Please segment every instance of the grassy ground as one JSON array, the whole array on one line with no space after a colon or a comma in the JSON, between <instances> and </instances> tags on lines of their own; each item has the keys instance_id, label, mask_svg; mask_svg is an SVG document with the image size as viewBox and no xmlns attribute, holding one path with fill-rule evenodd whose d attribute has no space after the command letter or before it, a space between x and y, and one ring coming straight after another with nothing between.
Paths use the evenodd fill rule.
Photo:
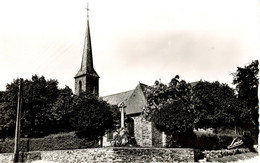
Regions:
<instances>
[{"instance_id":1,"label":"grassy ground","mask_svg":"<svg viewBox=\"0 0 260 163\"><path fill-rule=\"evenodd\" d=\"M235 162L241 160L247 160L254 157L258 156L258 153L256 152L249 152L247 153L239 154L227 156L220 158L214 158L207 161L212 162L221 162L225 163L230 162Z\"/></svg>"}]
</instances>

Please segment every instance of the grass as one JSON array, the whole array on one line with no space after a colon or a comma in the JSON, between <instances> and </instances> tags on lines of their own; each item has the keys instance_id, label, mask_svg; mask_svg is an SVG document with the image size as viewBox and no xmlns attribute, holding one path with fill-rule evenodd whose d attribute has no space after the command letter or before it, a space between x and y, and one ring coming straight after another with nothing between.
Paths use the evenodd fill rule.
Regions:
<instances>
[{"instance_id":1,"label":"grass","mask_svg":"<svg viewBox=\"0 0 260 163\"><path fill-rule=\"evenodd\" d=\"M245 160L258 156L258 153L256 152L247 152L249 153L245 153L233 155L227 156L220 158L213 158L207 161L212 162L224 162L222 163L232 162L240 160Z\"/></svg>"}]
</instances>

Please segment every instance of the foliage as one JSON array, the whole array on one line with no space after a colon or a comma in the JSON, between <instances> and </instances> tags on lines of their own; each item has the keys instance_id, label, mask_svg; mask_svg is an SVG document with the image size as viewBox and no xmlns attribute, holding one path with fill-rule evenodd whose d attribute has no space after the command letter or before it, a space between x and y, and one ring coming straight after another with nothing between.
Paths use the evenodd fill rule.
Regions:
<instances>
[{"instance_id":1,"label":"foliage","mask_svg":"<svg viewBox=\"0 0 260 163\"><path fill-rule=\"evenodd\" d=\"M114 128L115 121L113 120L113 116L110 110L111 106L106 102L102 100L97 98L95 95L84 92L79 95L80 96L75 96L73 107L74 108L73 117L74 117L73 121L74 127L77 132L77 134L81 137L86 137L91 140L94 140L99 139L103 136L104 136L106 131Z\"/></svg>"},{"instance_id":2,"label":"foliage","mask_svg":"<svg viewBox=\"0 0 260 163\"><path fill-rule=\"evenodd\" d=\"M202 150L212 150L223 149L227 149L227 146L231 144L232 140L237 137L243 139L243 137L239 135L234 135L218 134L204 133L194 132L196 133L184 134L176 136L175 140L177 140L177 142L176 144L172 144L172 137L171 139L169 135L166 142L167 147L174 147L177 145L183 148L194 148Z\"/></svg>"},{"instance_id":3,"label":"foliage","mask_svg":"<svg viewBox=\"0 0 260 163\"><path fill-rule=\"evenodd\" d=\"M86 148L97 147L99 142L95 141L91 141L84 138L79 138L76 134L75 132L69 132L67 133L62 133L54 134L41 138L21 138L19 150L24 152L31 151L48 151L57 150L76 149L81 149ZM7 139L4 141L0 142L0 153L12 153L14 148L14 139Z\"/></svg>"},{"instance_id":4,"label":"foliage","mask_svg":"<svg viewBox=\"0 0 260 163\"><path fill-rule=\"evenodd\" d=\"M21 136L34 137L38 137L46 135L60 131L63 125L55 125L59 119L56 119L55 114L59 114L58 111L60 111L62 106L57 110L56 108L58 107L59 101L55 101L59 98L60 100L66 96L71 96L71 92L67 86L64 90L58 89L58 80L46 80L44 76L38 77L37 75L33 75L31 80L23 80L22 93L23 94L22 101L21 131ZM18 94L18 78L11 83L12 84L7 84L5 94L6 101L4 107L0 107L1 111L1 117L5 117L0 119L0 125L3 125L4 137L13 137L14 135L16 115L17 102ZM66 91L70 93L64 94Z\"/></svg>"},{"instance_id":5,"label":"foliage","mask_svg":"<svg viewBox=\"0 0 260 163\"><path fill-rule=\"evenodd\" d=\"M5 92L6 91L0 91L0 103L7 101L5 97L6 97Z\"/></svg>"},{"instance_id":6,"label":"foliage","mask_svg":"<svg viewBox=\"0 0 260 163\"><path fill-rule=\"evenodd\" d=\"M31 80L23 80L22 116L21 119L21 137L41 137L60 132L68 132L76 130L78 135L85 135L92 138L96 138L104 135L105 131L108 129L113 130L120 119L120 113L117 106L112 106L93 95L85 93L79 96L74 96L72 90L67 86L62 89L58 89L58 80L47 80L42 76L33 75ZM6 86L6 91L0 94L5 94L4 102L0 103L0 137L4 138L6 137L14 137L15 126L18 91L18 78Z\"/></svg>"},{"instance_id":7,"label":"foliage","mask_svg":"<svg viewBox=\"0 0 260 163\"><path fill-rule=\"evenodd\" d=\"M81 138L77 136L75 132L70 132L66 133L62 133L54 134L41 138L36 138L30 139L29 150L30 151L44 150L48 151L53 150L57 150L76 149L89 148L98 146L98 141L94 140L89 140L85 138Z\"/></svg>"},{"instance_id":8,"label":"foliage","mask_svg":"<svg viewBox=\"0 0 260 163\"><path fill-rule=\"evenodd\" d=\"M195 118L195 112L194 107L192 103L192 96L191 85L187 83L183 80L179 81L179 76L177 75L171 81L168 86L157 81L156 81L154 86L147 88L146 92L147 100L147 105L144 111L144 115L146 119L152 121L155 125L158 130L163 131L167 134L171 135L184 133L191 132L194 126Z\"/></svg>"},{"instance_id":9,"label":"foliage","mask_svg":"<svg viewBox=\"0 0 260 163\"><path fill-rule=\"evenodd\" d=\"M258 130L258 108L259 110L258 103L258 86L259 82L258 75L259 70L258 66L259 64L258 60L254 60L256 61L252 61L252 63L247 66L243 67L245 68L238 67L236 73L233 73L234 78L232 83L236 85L236 90L238 94L238 99L241 103L242 106L240 111L241 113L240 121L241 123L255 125L257 130Z\"/></svg>"},{"instance_id":10,"label":"foliage","mask_svg":"<svg viewBox=\"0 0 260 163\"><path fill-rule=\"evenodd\" d=\"M67 86L64 87L66 88L61 89L59 95L59 96L50 108L46 109L46 111L45 118L49 120L49 122L53 127L53 131L52 133L62 132L66 132L74 130L73 129L71 123L70 123L73 110L73 102L74 96L72 90Z\"/></svg>"},{"instance_id":11,"label":"foliage","mask_svg":"<svg viewBox=\"0 0 260 163\"><path fill-rule=\"evenodd\" d=\"M8 103L4 102L6 103L0 103L0 134L0 138L10 137L14 136L15 128L15 120L16 110L14 109L10 109L10 106L9 108Z\"/></svg>"},{"instance_id":12,"label":"foliage","mask_svg":"<svg viewBox=\"0 0 260 163\"><path fill-rule=\"evenodd\" d=\"M113 128L109 129L111 130L109 131L114 130L112 131L116 130L117 126L121 125L120 124L121 112L119 111L119 107L115 105L110 105L109 110L112 116L113 122Z\"/></svg>"},{"instance_id":13,"label":"foliage","mask_svg":"<svg viewBox=\"0 0 260 163\"><path fill-rule=\"evenodd\" d=\"M238 104L238 102L236 98L234 90L231 88L226 84L222 84L216 81L211 83L206 81L200 81L193 87L194 103L195 109L197 114L198 120L196 124L197 129L198 128L207 128L211 127L215 129L215 130L217 134L217 128L220 127L228 127L234 123L235 119L234 113L237 112Z\"/></svg>"}]
</instances>

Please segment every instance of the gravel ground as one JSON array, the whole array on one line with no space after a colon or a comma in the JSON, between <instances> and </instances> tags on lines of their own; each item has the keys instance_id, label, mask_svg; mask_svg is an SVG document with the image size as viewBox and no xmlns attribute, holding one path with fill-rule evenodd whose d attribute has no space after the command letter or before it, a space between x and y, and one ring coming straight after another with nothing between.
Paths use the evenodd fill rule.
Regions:
<instances>
[{"instance_id":1,"label":"gravel ground","mask_svg":"<svg viewBox=\"0 0 260 163\"><path fill-rule=\"evenodd\" d=\"M260 157L258 154L258 156L251 158L247 160L240 160L233 162L227 162L230 163L260 163Z\"/></svg>"}]
</instances>

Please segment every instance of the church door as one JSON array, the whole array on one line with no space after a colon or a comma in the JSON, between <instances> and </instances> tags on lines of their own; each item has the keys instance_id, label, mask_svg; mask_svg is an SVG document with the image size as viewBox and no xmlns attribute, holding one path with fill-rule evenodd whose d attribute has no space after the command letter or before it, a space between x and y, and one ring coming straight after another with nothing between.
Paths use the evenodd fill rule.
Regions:
<instances>
[{"instance_id":1,"label":"church door","mask_svg":"<svg viewBox=\"0 0 260 163\"><path fill-rule=\"evenodd\" d=\"M129 118L125 120L127 132L128 132L130 137L134 137L134 120L131 118Z\"/></svg>"}]
</instances>

